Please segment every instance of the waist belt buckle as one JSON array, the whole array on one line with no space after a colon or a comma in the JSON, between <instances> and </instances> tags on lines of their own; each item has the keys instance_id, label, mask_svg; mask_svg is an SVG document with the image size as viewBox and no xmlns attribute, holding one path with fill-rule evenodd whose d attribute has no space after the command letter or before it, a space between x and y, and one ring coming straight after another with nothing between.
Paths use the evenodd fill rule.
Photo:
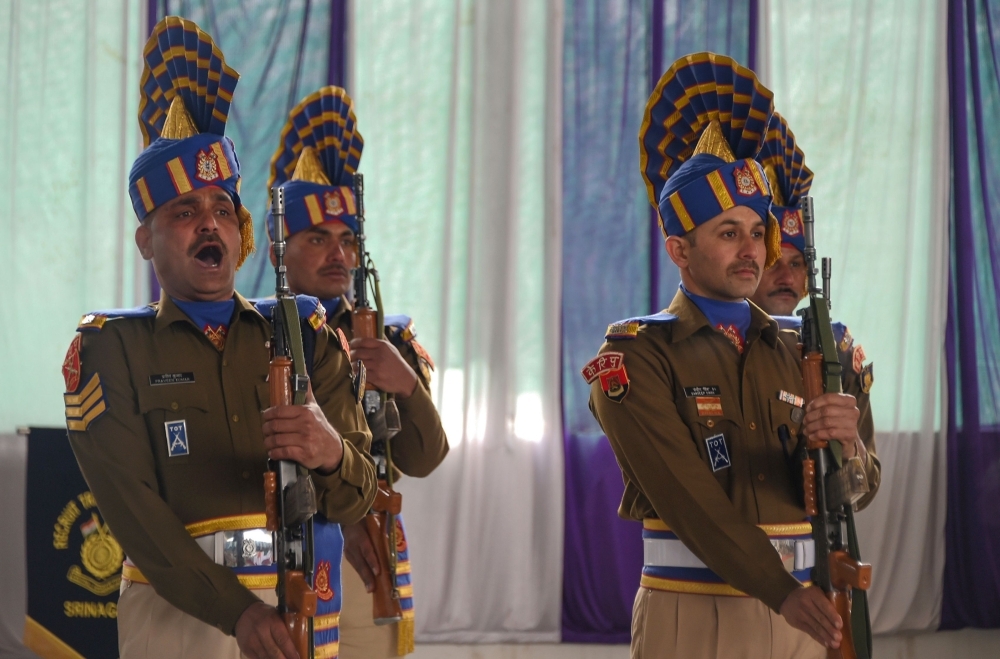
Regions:
<instances>
[{"instance_id":1,"label":"waist belt buckle","mask_svg":"<svg viewBox=\"0 0 1000 659\"><path fill-rule=\"evenodd\" d=\"M197 538L196 541L211 559L217 564L232 568L271 566L274 562L273 539L272 533L264 529L244 529L246 530L221 531Z\"/></svg>"}]
</instances>

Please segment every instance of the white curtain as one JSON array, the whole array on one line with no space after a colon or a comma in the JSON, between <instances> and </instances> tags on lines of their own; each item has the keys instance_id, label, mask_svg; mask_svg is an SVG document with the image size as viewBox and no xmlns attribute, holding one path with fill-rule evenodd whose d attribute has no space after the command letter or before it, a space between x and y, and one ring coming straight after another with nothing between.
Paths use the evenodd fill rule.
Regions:
<instances>
[{"instance_id":1,"label":"white curtain","mask_svg":"<svg viewBox=\"0 0 1000 659\"><path fill-rule=\"evenodd\" d=\"M74 0L12 0L0 3L0 81L0 234L4 235L0 279L0 304L6 319L0 326L0 361L5 376L0 380L0 433L25 425L61 426L64 422L61 364L80 317L89 310L146 303L146 272L132 241L136 221L125 189L129 168L138 151L137 92L140 69L140 0L97 0L81 3Z\"/></svg>"},{"instance_id":2,"label":"white curtain","mask_svg":"<svg viewBox=\"0 0 1000 659\"><path fill-rule=\"evenodd\" d=\"M945 445L941 378L947 292L948 198L949 171L946 54L946 3L935 0L848 0L826 3L769 0L769 77L777 110L786 117L815 175L818 252L833 257L833 311L836 318L845 322L875 365L876 380L871 398L883 475L880 494L857 519L863 554L874 566L871 605L875 633L936 628L940 614L944 557L945 485Z\"/></svg>"},{"instance_id":3,"label":"white curtain","mask_svg":"<svg viewBox=\"0 0 1000 659\"><path fill-rule=\"evenodd\" d=\"M367 233L380 273L387 310L413 315L419 339L438 362L434 392L453 449L444 463L426 480L405 479L400 485L413 558L418 640L456 642L555 641L559 639L563 521L563 492L559 374L561 87L562 2L459 0L399 2L368 0L353 4L353 95L357 103L358 126L366 141L360 169L366 176Z\"/></svg>"}]
</instances>

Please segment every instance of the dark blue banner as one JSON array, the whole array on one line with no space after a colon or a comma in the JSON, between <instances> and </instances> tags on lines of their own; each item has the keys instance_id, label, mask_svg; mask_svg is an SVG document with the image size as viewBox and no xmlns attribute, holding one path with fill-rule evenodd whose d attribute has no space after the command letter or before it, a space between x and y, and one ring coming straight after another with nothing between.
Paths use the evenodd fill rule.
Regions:
<instances>
[{"instance_id":1,"label":"dark blue banner","mask_svg":"<svg viewBox=\"0 0 1000 659\"><path fill-rule=\"evenodd\" d=\"M118 658L117 635L117 605L123 553L100 514L70 447L65 429L32 428L28 437L26 497L27 587L28 597L24 644L44 659L84 657L88 659Z\"/></svg>"}]
</instances>

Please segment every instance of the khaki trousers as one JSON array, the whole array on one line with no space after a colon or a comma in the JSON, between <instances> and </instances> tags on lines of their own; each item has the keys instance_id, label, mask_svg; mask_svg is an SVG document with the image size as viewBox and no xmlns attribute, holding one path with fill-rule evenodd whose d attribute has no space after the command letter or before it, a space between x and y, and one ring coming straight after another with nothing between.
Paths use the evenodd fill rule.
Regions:
<instances>
[{"instance_id":1,"label":"khaki trousers","mask_svg":"<svg viewBox=\"0 0 1000 659\"><path fill-rule=\"evenodd\" d=\"M121 659L175 659L181 657L188 659L240 659L245 656L240 652L235 638L179 610L157 594L152 586L123 580L118 607L119 654ZM278 602L274 588L252 591L264 602L273 606Z\"/></svg>"},{"instance_id":2,"label":"khaki trousers","mask_svg":"<svg viewBox=\"0 0 1000 659\"><path fill-rule=\"evenodd\" d=\"M378 626L374 624L372 608L372 595L367 592L361 578L348 561L344 560L342 566L342 609L340 619L340 636L339 659L385 659L399 656L397 652L397 624Z\"/></svg>"},{"instance_id":3,"label":"khaki trousers","mask_svg":"<svg viewBox=\"0 0 1000 659\"><path fill-rule=\"evenodd\" d=\"M806 634L794 628L760 601L754 598L698 595L660 591L640 587L634 603L632 625L631 659L826 659L826 649Z\"/></svg>"}]
</instances>

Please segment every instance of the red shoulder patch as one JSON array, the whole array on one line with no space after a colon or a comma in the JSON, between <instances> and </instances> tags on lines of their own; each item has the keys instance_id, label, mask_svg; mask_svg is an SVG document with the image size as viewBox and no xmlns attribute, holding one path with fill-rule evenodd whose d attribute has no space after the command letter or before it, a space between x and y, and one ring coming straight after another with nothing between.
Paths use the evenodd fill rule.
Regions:
<instances>
[{"instance_id":1,"label":"red shoulder patch","mask_svg":"<svg viewBox=\"0 0 1000 659\"><path fill-rule=\"evenodd\" d=\"M852 355L852 367L856 374L861 374L863 366L866 356L862 346L858 344L853 348Z\"/></svg>"},{"instance_id":2,"label":"red shoulder patch","mask_svg":"<svg viewBox=\"0 0 1000 659\"><path fill-rule=\"evenodd\" d=\"M629 381L624 364L624 354L619 352L605 352L592 359L582 370L582 374L589 385L599 378L601 387L605 395L614 402L621 403L627 395L629 388Z\"/></svg>"},{"instance_id":3,"label":"red shoulder patch","mask_svg":"<svg viewBox=\"0 0 1000 659\"><path fill-rule=\"evenodd\" d=\"M80 353L82 345L82 335L77 333L67 351L62 367L62 372L64 379L67 393L73 393L77 391L79 387L81 374L81 360Z\"/></svg>"},{"instance_id":4,"label":"red shoulder patch","mask_svg":"<svg viewBox=\"0 0 1000 659\"><path fill-rule=\"evenodd\" d=\"M344 332L338 326L335 330L337 336L340 342L341 347L348 357L349 362L351 354L349 343Z\"/></svg>"}]
</instances>

